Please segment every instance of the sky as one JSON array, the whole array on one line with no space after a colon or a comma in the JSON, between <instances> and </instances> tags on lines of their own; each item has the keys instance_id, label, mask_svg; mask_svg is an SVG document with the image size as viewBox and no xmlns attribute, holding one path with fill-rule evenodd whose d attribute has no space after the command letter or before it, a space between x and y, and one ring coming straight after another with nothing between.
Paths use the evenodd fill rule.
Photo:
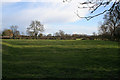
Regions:
<instances>
[{"instance_id":1,"label":"sky","mask_svg":"<svg viewBox=\"0 0 120 80\"><path fill-rule=\"evenodd\" d=\"M78 10L80 15L81 16L88 16L89 12L89 10L85 9L80 9L79 11L77 7L78 3L78 0L76 0L69 2L63 3L62 0L27 0L4 0L2 3L2 28L0 28L1 30L8 29L9 29L11 25L15 25L19 26L18 30L22 33L26 34L26 28L30 26L31 21L37 20L41 22L44 26L45 28L45 32L42 33L47 34L51 33L52 34L60 30L62 30L66 33L71 34L86 34L90 35L94 32L98 33L98 28L99 22L103 21L103 15L96 17L88 21L87 20L83 18L80 18L74 13ZM98 10L94 13L95 14L103 10L103 8L102 8ZM84 1L83 0L79 0L79 1L80 2Z\"/></svg>"}]
</instances>

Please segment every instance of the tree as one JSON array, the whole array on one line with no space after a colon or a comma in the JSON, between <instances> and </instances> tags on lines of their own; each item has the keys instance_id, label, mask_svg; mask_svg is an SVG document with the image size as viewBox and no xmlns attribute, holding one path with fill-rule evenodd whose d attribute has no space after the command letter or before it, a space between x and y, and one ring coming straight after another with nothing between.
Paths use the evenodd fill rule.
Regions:
<instances>
[{"instance_id":1,"label":"tree","mask_svg":"<svg viewBox=\"0 0 120 80\"><path fill-rule=\"evenodd\" d=\"M108 33L108 31L109 27L104 25L103 23L99 28L99 37L103 39L102 40L106 39L110 39L110 33Z\"/></svg>"},{"instance_id":2,"label":"tree","mask_svg":"<svg viewBox=\"0 0 120 80\"><path fill-rule=\"evenodd\" d=\"M44 28L43 23L42 25L40 21L32 21L30 25L27 29L27 33L31 34L33 36L37 39L38 34L39 32L43 32L44 30Z\"/></svg>"},{"instance_id":3,"label":"tree","mask_svg":"<svg viewBox=\"0 0 120 80\"><path fill-rule=\"evenodd\" d=\"M14 26L13 24L11 27L11 30L13 34L13 40L16 36L20 35L20 32L16 29L18 29L18 26L16 25Z\"/></svg>"},{"instance_id":4,"label":"tree","mask_svg":"<svg viewBox=\"0 0 120 80\"><path fill-rule=\"evenodd\" d=\"M118 18L120 15L120 13L117 11L120 11L120 6L119 7L117 5L114 10L111 12L109 12L105 14L103 20L104 18L104 21L100 28L99 32L101 32L99 33L106 35L104 34L109 34L110 35L110 39L113 40L117 39L116 38L115 35L116 31L119 31L115 29L118 29L120 23L120 19ZM120 5L120 2L119 4Z\"/></svg>"},{"instance_id":5,"label":"tree","mask_svg":"<svg viewBox=\"0 0 120 80\"><path fill-rule=\"evenodd\" d=\"M80 1L78 7L76 14L79 18L85 18L85 19L89 20L95 17L105 13L108 12L112 13L114 11L115 7L120 7L119 2L120 4L120 0L87 0L82 3ZM94 12L100 8L101 7L108 7L108 9L103 10L103 11L92 16L82 17L80 15L78 12L78 9L83 9L88 8L90 10L90 14L94 13ZM63 0L63 2L66 2L71 1L73 0ZM119 9L117 12L120 14L120 13ZM116 17L120 19L120 16ZM112 5L112 6L109 5L113 4ZM82 7L81 8L81 6L82 6Z\"/></svg>"},{"instance_id":6,"label":"tree","mask_svg":"<svg viewBox=\"0 0 120 80\"><path fill-rule=\"evenodd\" d=\"M48 34L47 37L51 37L52 35L53 34Z\"/></svg>"},{"instance_id":7,"label":"tree","mask_svg":"<svg viewBox=\"0 0 120 80\"><path fill-rule=\"evenodd\" d=\"M27 34L30 36L34 36L34 32L28 31L27 30Z\"/></svg>"},{"instance_id":8,"label":"tree","mask_svg":"<svg viewBox=\"0 0 120 80\"><path fill-rule=\"evenodd\" d=\"M65 32L61 30L59 30L59 32L54 33L55 36L59 36L63 37L65 34Z\"/></svg>"},{"instance_id":9,"label":"tree","mask_svg":"<svg viewBox=\"0 0 120 80\"><path fill-rule=\"evenodd\" d=\"M38 36L38 37L42 37L43 35L41 32Z\"/></svg>"},{"instance_id":10,"label":"tree","mask_svg":"<svg viewBox=\"0 0 120 80\"><path fill-rule=\"evenodd\" d=\"M2 32L2 36L6 36L13 37L13 34L12 30L8 29L6 29Z\"/></svg>"},{"instance_id":11,"label":"tree","mask_svg":"<svg viewBox=\"0 0 120 80\"><path fill-rule=\"evenodd\" d=\"M2 36L2 33L0 31L0 36Z\"/></svg>"},{"instance_id":12,"label":"tree","mask_svg":"<svg viewBox=\"0 0 120 80\"><path fill-rule=\"evenodd\" d=\"M97 35L94 31L93 34L93 36L96 36Z\"/></svg>"},{"instance_id":13,"label":"tree","mask_svg":"<svg viewBox=\"0 0 120 80\"><path fill-rule=\"evenodd\" d=\"M16 36L20 35L20 33L21 32L17 31L15 33Z\"/></svg>"},{"instance_id":14,"label":"tree","mask_svg":"<svg viewBox=\"0 0 120 80\"><path fill-rule=\"evenodd\" d=\"M60 36L64 36L65 34L65 32L61 30L59 30L59 34Z\"/></svg>"},{"instance_id":15,"label":"tree","mask_svg":"<svg viewBox=\"0 0 120 80\"><path fill-rule=\"evenodd\" d=\"M72 37L79 37L81 35L77 34L72 34Z\"/></svg>"},{"instance_id":16,"label":"tree","mask_svg":"<svg viewBox=\"0 0 120 80\"><path fill-rule=\"evenodd\" d=\"M108 26L104 25L106 24L101 24L99 28L99 34L103 34L102 35L107 33L108 29Z\"/></svg>"},{"instance_id":17,"label":"tree","mask_svg":"<svg viewBox=\"0 0 120 80\"><path fill-rule=\"evenodd\" d=\"M56 32L55 34L54 32L54 36L60 36L59 33L60 32Z\"/></svg>"},{"instance_id":18,"label":"tree","mask_svg":"<svg viewBox=\"0 0 120 80\"><path fill-rule=\"evenodd\" d=\"M120 24L119 24L115 31L114 36L116 37L117 41L120 41Z\"/></svg>"},{"instance_id":19,"label":"tree","mask_svg":"<svg viewBox=\"0 0 120 80\"><path fill-rule=\"evenodd\" d=\"M24 35L24 32L20 33L23 35Z\"/></svg>"}]
</instances>

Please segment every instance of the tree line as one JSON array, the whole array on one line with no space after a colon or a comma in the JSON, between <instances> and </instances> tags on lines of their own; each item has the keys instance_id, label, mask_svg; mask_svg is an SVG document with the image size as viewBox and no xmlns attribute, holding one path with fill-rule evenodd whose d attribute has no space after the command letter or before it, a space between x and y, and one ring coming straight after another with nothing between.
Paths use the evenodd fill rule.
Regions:
<instances>
[{"instance_id":1,"label":"tree line","mask_svg":"<svg viewBox=\"0 0 120 80\"><path fill-rule=\"evenodd\" d=\"M81 34L68 34L63 31L64 30L58 30L60 31L53 33L55 34L48 34L46 35L41 33L45 31L44 25L40 23L42 22L38 21L32 21L28 28L26 29L27 35L21 35L19 29L18 31L18 26L15 25L14 27L13 25L9 28L11 29L5 29L2 33L1 35L6 39L6 35L10 40L10 38L13 39L64 39L62 40L69 39L77 39L88 40L86 39L93 40L109 40L116 41L120 41L120 25L119 21L118 23L112 19L110 15L112 14L107 13L104 17L104 22L101 24L100 24L98 33L93 32L93 35Z\"/></svg>"}]
</instances>

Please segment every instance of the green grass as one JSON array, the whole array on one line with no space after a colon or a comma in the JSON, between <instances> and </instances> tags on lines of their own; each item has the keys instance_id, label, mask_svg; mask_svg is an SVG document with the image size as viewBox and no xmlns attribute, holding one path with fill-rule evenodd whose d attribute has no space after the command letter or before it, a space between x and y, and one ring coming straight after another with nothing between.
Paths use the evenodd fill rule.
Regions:
<instances>
[{"instance_id":1,"label":"green grass","mask_svg":"<svg viewBox=\"0 0 120 80\"><path fill-rule=\"evenodd\" d=\"M118 43L116 42L106 41L80 40L14 40L10 39L12 40L3 40L2 43L3 53L2 51L3 65L3 77L6 78L118 78L119 76L120 66L119 68L120 62L120 57Z\"/></svg>"}]
</instances>

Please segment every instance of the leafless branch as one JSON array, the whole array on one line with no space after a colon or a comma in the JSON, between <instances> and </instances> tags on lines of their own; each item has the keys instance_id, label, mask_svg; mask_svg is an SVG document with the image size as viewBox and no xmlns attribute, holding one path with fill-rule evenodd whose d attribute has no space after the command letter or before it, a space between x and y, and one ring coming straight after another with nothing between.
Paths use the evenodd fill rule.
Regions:
<instances>
[{"instance_id":1,"label":"leafless branch","mask_svg":"<svg viewBox=\"0 0 120 80\"><path fill-rule=\"evenodd\" d=\"M98 7L99 9L102 5L103 6L105 7L110 6L110 3L114 3L113 4L109 9L105 10L104 11L92 16L82 17L78 14L78 10L77 11L77 13L74 13L80 18L86 18L84 19L89 20L95 17L103 14L107 12L107 11L112 12L116 5L118 6L118 5L120 1L120 0L115 0L114 2L111 0L88 0L82 3L79 2L80 5L80 7L79 5L78 8L79 9L89 8L88 9L92 11L90 12L91 14L95 12L97 9L98 11ZM70 0L63 0L64 2L68 1L72 1ZM81 7L80 8L81 5L83 6Z\"/></svg>"}]
</instances>

